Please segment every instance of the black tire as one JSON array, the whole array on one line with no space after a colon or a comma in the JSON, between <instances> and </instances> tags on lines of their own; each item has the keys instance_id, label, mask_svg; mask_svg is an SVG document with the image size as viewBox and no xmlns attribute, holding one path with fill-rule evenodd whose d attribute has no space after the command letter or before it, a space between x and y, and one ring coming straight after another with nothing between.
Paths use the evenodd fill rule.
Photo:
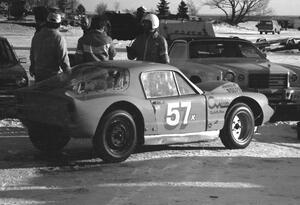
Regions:
<instances>
[{"instance_id":1,"label":"black tire","mask_svg":"<svg viewBox=\"0 0 300 205\"><path fill-rule=\"evenodd\" d=\"M253 114L251 110L246 104L242 103L237 103L230 108L225 118L225 124L223 128L220 132L220 138L225 147L231 149L239 149L247 147L250 143L253 137L254 133L255 125L254 118Z\"/></svg>"},{"instance_id":2,"label":"black tire","mask_svg":"<svg viewBox=\"0 0 300 205\"><path fill-rule=\"evenodd\" d=\"M261 36L263 33L261 30L260 32Z\"/></svg>"},{"instance_id":3,"label":"black tire","mask_svg":"<svg viewBox=\"0 0 300 205\"><path fill-rule=\"evenodd\" d=\"M40 123L31 123L26 127L28 127L28 131L29 137L31 141L34 146L35 147L41 151L47 153L56 153L62 150L67 144L70 140L70 138L67 134L63 129L63 128L56 126L52 126Z\"/></svg>"},{"instance_id":4,"label":"black tire","mask_svg":"<svg viewBox=\"0 0 300 205\"><path fill-rule=\"evenodd\" d=\"M137 145L137 133L136 124L131 114L123 110L115 110L115 111L108 113L101 121L94 136L93 141L93 145L97 155L104 161L109 163L113 163L125 161L132 153L135 149Z\"/></svg>"}]
</instances>

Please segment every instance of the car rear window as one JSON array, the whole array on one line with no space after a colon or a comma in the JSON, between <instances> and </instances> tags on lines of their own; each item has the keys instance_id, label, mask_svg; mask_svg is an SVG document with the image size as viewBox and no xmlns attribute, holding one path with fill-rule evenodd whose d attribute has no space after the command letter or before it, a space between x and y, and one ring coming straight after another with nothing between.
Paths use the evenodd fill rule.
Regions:
<instances>
[{"instance_id":1,"label":"car rear window","mask_svg":"<svg viewBox=\"0 0 300 205\"><path fill-rule=\"evenodd\" d=\"M71 80L71 83L73 91L79 94L84 93L96 91L98 92L101 91L112 91L123 90L127 88L129 84L129 72L127 69L111 68L104 68L98 69L94 68L94 70L87 70Z\"/></svg>"},{"instance_id":2,"label":"car rear window","mask_svg":"<svg viewBox=\"0 0 300 205\"><path fill-rule=\"evenodd\" d=\"M272 21L260 21L260 24L263 25L272 25Z\"/></svg>"}]
</instances>

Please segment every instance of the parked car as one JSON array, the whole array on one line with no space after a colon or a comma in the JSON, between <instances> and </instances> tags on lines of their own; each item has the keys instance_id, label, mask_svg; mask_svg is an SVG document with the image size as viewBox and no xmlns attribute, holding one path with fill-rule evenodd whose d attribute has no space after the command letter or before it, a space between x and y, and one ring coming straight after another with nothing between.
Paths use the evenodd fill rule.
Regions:
<instances>
[{"instance_id":1,"label":"parked car","mask_svg":"<svg viewBox=\"0 0 300 205\"><path fill-rule=\"evenodd\" d=\"M276 110L275 114L271 120L299 120L300 116L300 101L300 67L290 65L273 63L268 60L264 54L249 41L237 38L218 38L187 38L174 41L170 47L169 52L171 64L179 68L194 83L218 80L224 80L237 83L243 91L259 92L264 94L268 97L270 105Z\"/></svg>"},{"instance_id":2,"label":"parked car","mask_svg":"<svg viewBox=\"0 0 300 205\"><path fill-rule=\"evenodd\" d=\"M25 69L21 66L20 61L16 56L11 46L6 38L0 36L0 119L6 118L10 117L14 115L15 107L14 105L15 101L14 94L13 96L12 91L18 88L24 87L28 85L28 78Z\"/></svg>"},{"instance_id":3,"label":"parked car","mask_svg":"<svg viewBox=\"0 0 300 205\"><path fill-rule=\"evenodd\" d=\"M231 149L244 148L248 146L253 136L255 126L259 126L270 119L273 111L264 95L257 93L243 93L237 84L229 82L209 82L196 86L189 80L176 68L170 65L132 61L115 61L85 63L73 67L71 74L60 74L27 88L16 90L17 98L18 116L28 129L29 137L35 147L45 152L55 152L61 150L68 142L70 138L91 138L96 154L106 162L119 162L127 159L137 146L148 145L183 143L193 142L209 138L213 134L219 134L224 146Z\"/></svg>"},{"instance_id":4,"label":"parked car","mask_svg":"<svg viewBox=\"0 0 300 205\"><path fill-rule=\"evenodd\" d=\"M276 33L280 34L281 28L281 27L277 21L275 20L262 20L256 25L258 29L258 30L260 33L261 34L266 33L264 34L270 33L274 34Z\"/></svg>"}]
</instances>

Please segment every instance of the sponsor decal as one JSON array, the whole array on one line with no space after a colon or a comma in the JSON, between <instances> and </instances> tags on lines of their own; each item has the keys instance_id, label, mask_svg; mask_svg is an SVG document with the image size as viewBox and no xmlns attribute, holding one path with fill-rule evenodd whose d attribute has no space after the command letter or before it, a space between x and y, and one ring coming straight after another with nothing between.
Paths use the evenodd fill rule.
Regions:
<instances>
[{"instance_id":1,"label":"sponsor decal","mask_svg":"<svg viewBox=\"0 0 300 205\"><path fill-rule=\"evenodd\" d=\"M222 88L224 89L229 93L240 93L241 91L240 87L239 87L235 84L225 84L227 85L223 85Z\"/></svg>"},{"instance_id":2,"label":"sponsor decal","mask_svg":"<svg viewBox=\"0 0 300 205\"><path fill-rule=\"evenodd\" d=\"M218 114L225 113L226 110L230 103L229 101L222 99L215 99L215 97L213 96L209 96L208 99L208 108L209 114Z\"/></svg>"}]
</instances>

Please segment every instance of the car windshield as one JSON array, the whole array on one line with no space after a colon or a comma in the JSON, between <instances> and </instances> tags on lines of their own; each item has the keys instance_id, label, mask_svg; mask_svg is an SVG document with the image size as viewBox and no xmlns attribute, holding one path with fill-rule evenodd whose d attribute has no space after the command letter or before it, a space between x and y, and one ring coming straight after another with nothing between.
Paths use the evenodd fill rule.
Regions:
<instances>
[{"instance_id":1,"label":"car windshield","mask_svg":"<svg viewBox=\"0 0 300 205\"><path fill-rule=\"evenodd\" d=\"M221 58L219 57L232 58L264 58L262 53L254 46L249 43L245 42L231 41L194 41L190 43L189 50L190 58Z\"/></svg>"}]
</instances>

